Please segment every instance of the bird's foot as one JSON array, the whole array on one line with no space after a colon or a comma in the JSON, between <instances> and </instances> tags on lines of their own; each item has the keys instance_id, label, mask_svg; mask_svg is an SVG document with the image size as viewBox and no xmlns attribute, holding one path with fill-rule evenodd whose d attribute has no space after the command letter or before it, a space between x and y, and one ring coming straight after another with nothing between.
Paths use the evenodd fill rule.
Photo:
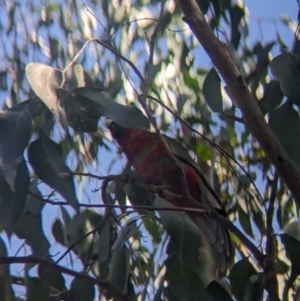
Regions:
<instances>
[{"instance_id":1,"label":"bird's foot","mask_svg":"<svg viewBox=\"0 0 300 301\"><path fill-rule=\"evenodd\" d=\"M158 196L163 198L164 197L163 190L164 190L168 188L164 185L159 185L158 187L157 185L156 193Z\"/></svg>"}]
</instances>

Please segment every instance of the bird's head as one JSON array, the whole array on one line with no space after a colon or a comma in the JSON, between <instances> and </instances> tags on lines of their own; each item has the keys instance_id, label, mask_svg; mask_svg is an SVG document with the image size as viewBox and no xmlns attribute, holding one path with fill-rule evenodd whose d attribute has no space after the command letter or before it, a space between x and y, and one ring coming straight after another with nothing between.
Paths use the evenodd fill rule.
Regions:
<instances>
[{"instance_id":1,"label":"bird's head","mask_svg":"<svg viewBox=\"0 0 300 301\"><path fill-rule=\"evenodd\" d=\"M111 119L110 118L106 118L104 122L105 126L108 128L112 135L114 139L118 140L120 139L127 133L128 129L121 126L116 123Z\"/></svg>"}]
</instances>

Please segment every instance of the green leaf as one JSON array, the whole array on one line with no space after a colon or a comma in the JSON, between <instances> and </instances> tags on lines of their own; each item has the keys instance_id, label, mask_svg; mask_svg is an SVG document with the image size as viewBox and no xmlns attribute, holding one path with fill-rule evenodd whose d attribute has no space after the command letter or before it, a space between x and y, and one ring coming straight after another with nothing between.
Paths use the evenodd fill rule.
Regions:
<instances>
[{"instance_id":1,"label":"green leaf","mask_svg":"<svg viewBox=\"0 0 300 301\"><path fill-rule=\"evenodd\" d=\"M53 289L54 288L58 290L58 291L62 291L66 289L65 282L65 280L61 273L58 271L45 266L45 265L40 264L38 267L38 274L40 279L51 288ZM54 262L49 258L47 258L48 260Z\"/></svg>"},{"instance_id":2,"label":"green leaf","mask_svg":"<svg viewBox=\"0 0 300 301\"><path fill-rule=\"evenodd\" d=\"M42 104L40 100L35 98L23 102L16 106L8 110L0 111L0 156L1 162L0 167L1 169L2 164L7 164L11 163L16 159L22 155L24 150L27 146L30 138L32 127L32 120L37 114L41 108Z\"/></svg>"},{"instance_id":3,"label":"green leaf","mask_svg":"<svg viewBox=\"0 0 300 301\"><path fill-rule=\"evenodd\" d=\"M67 244L65 242L64 228L60 220L58 219L57 218L53 224L52 229L52 233L56 241L63 245Z\"/></svg>"},{"instance_id":4,"label":"green leaf","mask_svg":"<svg viewBox=\"0 0 300 301\"><path fill-rule=\"evenodd\" d=\"M299 241L300 241L300 222L292 222L292 223L285 225L284 230L285 233L292 237L293 237Z\"/></svg>"},{"instance_id":5,"label":"green leaf","mask_svg":"<svg viewBox=\"0 0 300 301\"><path fill-rule=\"evenodd\" d=\"M45 257L43 256L48 255L48 250L50 246L49 242L46 237L43 231L41 214L36 215L29 212L23 212L19 219L17 224L15 227L14 232L17 236L17 237L21 239L25 239L25 243L30 246L33 255L40 256Z\"/></svg>"},{"instance_id":6,"label":"green leaf","mask_svg":"<svg viewBox=\"0 0 300 301\"><path fill-rule=\"evenodd\" d=\"M70 301L93 301L95 297L95 288L93 284L89 282L74 278L71 284L70 290L68 291L67 296L67 300Z\"/></svg>"},{"instance_id":7,"label":"green leaf","mask_svg":"<svg viewBox=\"0 0 300 301\"><path fill-rule=\"evenodd\" d=\"M291 262L291 271L287 287L290 288L300 273L300 259L299 255L300 245L300 241L297 239L287 234L281 234L280 237L282 242L285 247L285 251L287 255Z\"/></svg>"},{"instance_id":8,"label":"green leaf","mask_svg":"<svg viewBox=\"0 0 300 301\"><path fill-rule=\"evenodd\" d=\"M199 230L195 223L189 218L187 214L182 212L162 211L158 210L163 225L169 235L176 246L179 253L181 262L188 268L195 272L200 278L205 286L206 286L216 278L217 264L217 254L208 241L201 235ZM173 207L172 205L157 196L155 200L155 207Z\"/></svg>"},{"instance_id":9,"label":"green leaf","mask_svg":"<svg viewBox=\"0 0 300 301\"><path fill-rule=\"evenodd\" d=\"M229 277L231 285L232 291L237 300L242 301L243 299L244 291L247 283L250 277L257 274L256 270L254 268L247 258L244 258L233 265L230 272Z\"/></svg>"},{"instance_id":10,"label":"green leaf","mask_svg":"<svg viewBox=\"0 0 300 301\"><path fill-rule=\"evenodd\" d=\"M291 106L289 102L287 102L281 106L270 114L269 124L275 134L283 147L294 163L296 163L299 168L300 166L300 121L298 112Z\"/></svg>"},{"instance_id":11,"label":"green leaf","mask_svg":"<svg viewBox=\"0 0 300 301\"><path fill-rule=\"evenodd\" d=\"M26 199L29 186L29 172L26 164L23 159L18 165L15 180L15 191L12 191L10 187L4 177L0 173L0 224L6 232L10 235L20 216L21 215L26 202Z\"/></svg>"},{"instance_id":12,"label":"green leaf","mask_svg":"<svg viewBox=\"0 0 300 301\"><path fill-rule=\"evenodd\" d=\"M170 263L166 263L167 266L166 279L168 282L167 290L179 300L185 300L206 301L210 301L208 294L203 283L197 274L192 270L188 268L182 264L180 259L178 257L174 262Z\"/></svg>"},{"instance_id":13,"label":"green leaf","mask_svg":"<svg viewBox=\"0 0 300 301\"><path fill-rule=\"evenodd\" d=\"M283 93L293 102L298 105L300 105L300 71L299 67L300 65L298 60L290 53L283 53L273 59L270 65L272 72L276 79L280 82L280 86Z\"/></svg>"},{"instance_id":14,"label":"green leaf","mask_svg":"<svg viewBox=\"0 0 300 301\"><path fill-rule=\"evenodd\" d=\"M248 281L245 287L244 296L244 297L243 301L261 301L263 300L263 296L265 285L265 278L264 273L259 273L255 275L253 275L251 276Z\"/></svg>"},{"instance_id":15,"label":"green leaf","mask_svg":"<svg viewBox=\"0 0 300 301\"><path fill-rule=\"evenodd\" d=\"M121 292L124 294L128 293L127 292L127 286L130 269L130 253L128 248L124 245L123 246L117 249L112 252L112 256L110 262L110 269L108 277L108 281Z\"/></svg>"},{"instance_id":16,"label":"green leaf","mask_svg":"<svg viewBox=\"0 0 300 301\"><path fill-rule=\"evenodd\" d=\"M66 125L66 118L57 96L57 92L60 87L62 80L62 72L47 65L40 63L29 63L26 67L25 71L29 83L33 90L36 94L44 103L49 109L59 122L60 121L63 125Z\"/></svg>"},{"instance_id":17,"label":"green leaf","mask_svg":"<svg viewBox=\"0 0 300 301\"><path fill-rule=\"evenodd\" d=\"M39 215L41 212L45 204L43 201L43 199L42 195L37 186L38 184L38 179L34 179L30 182L29 191L33 194L28 194L27 197L26 203L23 210L25 214L29 212L35 215Z\"/></svg>"},{"instance_id":18,"label":"green leaf","mask_svg":"<svg viewBox=\"0 0 300 301\"><path fill-rule=\"evenodd\" d=\"M233 300L229 294L225 289L225 288L215 281L212 281L208 286L206 289L207 289L210 299L208 300L213 301L233 301Z\"/></svg>"},{"instance_id":19,"label":"green leaf","mask_svg":"<svg viewBox=\"0 0 300 301\"><path fill-rule=\"evenodd\" d=\"M133 221L128 221L124 227L119 231L117 238L113 245L112 244L111 250L114 250L121 247L122 246L127 242L129 238L137 233L139 233L139 229L137 228L135 220Z\"/></svg>"},{"instance_id":20,"label":"green leaf","mask_svg":"<svg viewBox=\"0 0 300 301\"><path fill-rule=\"evenodd\" d=\"M73 219L65 226L66 230L67 238L67 245L68 247L72 245L85 235L86 233L90 232L93 228L92 224L89 221L85 212L82 212L82 213L75 215ZM83 259L86 259L89 253L93 238L93 234L89 235L84 239L77 243L75 247L72 250Z\"/></svg>"},{"instance_id":21,"label":"green leaf","mask_svg":"<svg viewBox=\"0 0 300 301\"><path fill-rule=\"evenodd\" d=\"M223 105L221 89L221 81L219 76L217 72L214 67L208 72L208 73L204 81L203 86L203 94L206 101L212 111L218 113L222 113L223 111Z\"/></svg>"},{"instance_id":22,"label":"green leaf","mask_svg":"<svg viewBox=\"0 0 300 301\"><path fill-rule=\"evenodd\" d=\"M62 195L68 203L78 210L78 201L75 192L75 188L73 178L74 177L70 175L66 176L63 175L69 173L70 171L69 167L66 165L64 161L61 147L49 138L40 130L40 135L38 139L31 143L28 149L28 157L29 161L33 168L37 176L49 186L54 189Z\"/></svg>"},{"instance_id":23,"label":"green leaf","mask_svg":"<svg viewBox=\"0 0 300 301\"><path fill-rule=\"evenodd\" d=\"M98 251L97 258L99 262L102 262L109 258L111 244L112 228L111 224L108 222L106 222L105 225L100 234L97 246Z\"/></svg>"},{"instance_id":24,"label":"green leaf","mask_svg":"<svg viewBox=\"0 0 300 301\"><path fill-rule=\"evenodd\" d=\"M71 91L60 89L59 93L59 97L64 106L64 107L69 124L71 126L76 130L81 129L80 123L82 126L82 131L88 129L92 129L93 125L101 116L108 117L121 126L127 128L149 128L150 122L136 106L126 106L115 102L110 95L102 91L102 89L96 88L85 88L79 88Z\"/></svg>"},{"instance_id":25,"label":"green leaf","mask_svg":"<svg viewBox=\"0 0 300 301\"><path fill-rule=\"evenodd\" d=\"M273 111L278 107L281 102L283 98L283 94L281 90L280 85L278 81L273 80L267 84L264 88L264 93L263 97L258 103L259 106L264 116L266 113L270 113Z\"/></svg>"},{"instance_id":26,"label":"green leaf","mask_svg":"<svg viewBox=\"0 0 300 301\"><path fill-rule=\"evenodd\" d=\"M85 72L82 66L83 65L77 64L74 68L74 72L77 82L77 86L80 87L93 87L95 86L94 82L90 76L89 76L87 72Z\"/></svg>"},{"instance_id":27,"label":"green leaf","mask_svg":"<svg viewBox=\"0 0 300 301\"><path fill-rule=\"evenodd\" d=\"M48 301L53 301L53 300L50 295L50 290L46 284L42 281L39 279L35 277L25 277L25 282L27 290L27 297L26 301L35 301L39 300Z\"/></svg>"},{"instance_id":28,"label":"green leaf","mask_svg":"<svg viewBox=\"0 0 300 301\"><path fill-rule=\"evenodd\" d=\"M253 234L252 227L250 219L250 215L245 212L244 211L240 206L238 206L239 220L245 232L252 237L253 237Z\"/></svg>"}]
</instances>

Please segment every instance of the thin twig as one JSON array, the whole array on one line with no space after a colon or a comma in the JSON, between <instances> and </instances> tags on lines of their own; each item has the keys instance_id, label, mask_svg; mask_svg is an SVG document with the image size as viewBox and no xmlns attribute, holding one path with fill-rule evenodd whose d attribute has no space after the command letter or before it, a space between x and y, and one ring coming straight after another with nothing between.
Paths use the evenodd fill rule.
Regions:
<instances>
[{"instance_id":1,"label":"thin twig","mask_svg":"<svg viewBox=\"0 0 300 301\"><path fill-rule=\"evenodd\" d=\"M266 223L266 255L264 263L264 271L266 279L266 289L268 292L270 301L279 301L278 282L274 266L275 262L275 250L273 232L272 219L273 221L274 206L276 198L277 189L278 181L278 174L276 171L274 177L271 184L271 191L269 204L267 212Z\"/></svg>"},{"instance_id":2,"label":"thin twig","mask_svg":"<svg viewBox=\"0 0 300 301\"><path fill-rule=\"evenodd\" d=\"M127 295L120 292L120 291L107 281L102 281L92 277L85 273L75 271L59 265L51 261L36 256L14 257L8 257L2 256L4 257L0 257L0 265L7 264L15 264L17 263L26 264L30 263L35 264L40 264L52 269L76 278L91 283L111 292L114 296L116 298L123 301L132 301Z\"/></svg>"}]
</instances>

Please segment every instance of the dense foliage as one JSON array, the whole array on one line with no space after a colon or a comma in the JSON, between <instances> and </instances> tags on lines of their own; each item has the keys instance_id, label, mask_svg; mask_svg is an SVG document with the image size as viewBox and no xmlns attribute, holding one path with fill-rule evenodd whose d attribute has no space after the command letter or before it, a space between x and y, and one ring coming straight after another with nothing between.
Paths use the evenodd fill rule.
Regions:
<instances>
[{"instance_id":1,"label":"dense foliage","mask_svg":"<svg viewBox=\"0 0 300 301\"><path fill-rule=\"evenodd\" d=\"M174 1L72 1L25 1L0 3L3 18L0 22L1 51L0 88L2 110L0 114L0 300L47 300L91 301L96 299L135 300L215 300L278 300L278 292L281 299L300 300L300 288L297 277L300 273L300 239L297 209L292 197L262 148L245 125L240 111L218 72L211 64L188 25L183 21L180 6ZM149 184L139 180L103 124L106 116L124 127L155 128L175 139L188 150L220 197L228 213L229 227L235 251L234 263L224 280L215 277L215 258L190 220L184 218L184 212L158 209L168 206ZM223 42L247 84L263 115L297 168L300 164L299 80L300 76L298 43L290 50L278 32L276 40L260 41L250 48L247 43L249 32L247 9L242 3L229 0L196 1L215 35ZM285 18L284 22L292 27L297 23ZM274 48L281 53L275 57L271 56Z\"/></svg>"}]
</instances>

